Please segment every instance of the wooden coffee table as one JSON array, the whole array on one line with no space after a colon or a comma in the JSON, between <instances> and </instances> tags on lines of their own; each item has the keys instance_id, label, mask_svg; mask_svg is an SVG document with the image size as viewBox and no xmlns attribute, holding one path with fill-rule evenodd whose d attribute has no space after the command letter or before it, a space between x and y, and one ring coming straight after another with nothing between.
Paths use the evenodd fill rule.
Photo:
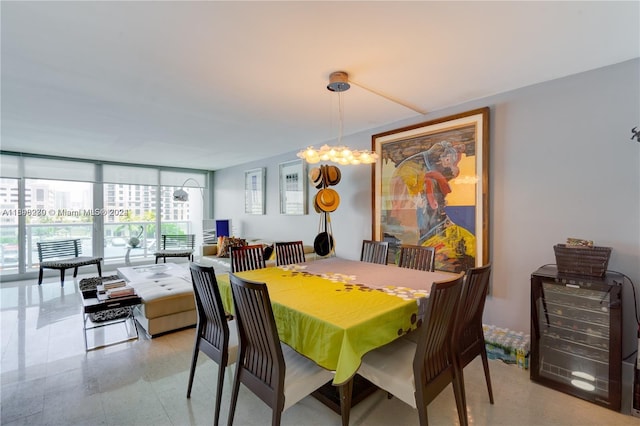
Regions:
<instances>
[{"instance_id":1,"label":"wooden coffee table","mask_svg":"<svg viewBox=\"0 0 640 426\"><path fill-rule=\"evenodd\" d=\"M97 322L90 321L90 315L93 314L117 308L131 307L141 304L141 298L136 295L114 298L109 298L104 294L98 294L96 291L83 294L83 304L84 322L83 326L84 332L85 350L88 351L129 341L138 339L139 335L131 309L125 317ZM88 346L87 331L90 330L117 324L124 324L127 329L127 337L107 344L97 345L90 348ZM127 327L127 322L130 322L132 330ZM86 326L89 321L93 325ZM132 335L131 331L135 331L135 335Z\"/></svg>"}]
</instances>

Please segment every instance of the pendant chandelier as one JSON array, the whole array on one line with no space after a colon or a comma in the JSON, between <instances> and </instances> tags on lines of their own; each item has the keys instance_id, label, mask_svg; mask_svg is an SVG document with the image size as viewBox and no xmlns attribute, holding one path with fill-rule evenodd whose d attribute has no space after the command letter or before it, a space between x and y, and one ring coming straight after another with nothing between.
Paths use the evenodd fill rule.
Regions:
<instances>
[{"instance_id":1,"label":"pendant chandelier","mask_svg":"<svg viewBox=\"0 0 640 426\"><path fill-rule=\"evenodd\" d=\"M355 164L371 164L376 162L379 155L372 151L352 149L342 144L343 129L344 119L343 112L342 93L350 88L348 80L348 75L346 72L339 71L331 73L329 82L327 89L338 94L339 114L339 131L337 145L331 146L326 144L317 149L311 146L299 152L297 156L303 159L308 163L313 164L322 161L328 161L344 165Z\"/></svg>"}]
</instances>

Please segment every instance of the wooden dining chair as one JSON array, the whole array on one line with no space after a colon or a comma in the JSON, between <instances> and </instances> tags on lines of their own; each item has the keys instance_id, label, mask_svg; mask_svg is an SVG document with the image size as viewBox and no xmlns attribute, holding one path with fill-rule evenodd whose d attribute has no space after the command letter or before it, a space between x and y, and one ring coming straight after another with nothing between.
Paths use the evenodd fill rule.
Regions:
<instances>
[{"instance_id":1,"label":"wooden dining chair","mask_svg":"<svg viewBox=\"0 0 640 426\"><path fill-rule=\"evenodd\" d=\"M427 405L441 393L452 382L459 417L461 425L467 425L466 408L455 366L456 359L453 352L451 336L453 332L464 278L464 274L460 274L451 279L433 283L426 306L425 318L421 326L416 330L417 342L407 339L399 338L388 344L367 353L362 359L358 374L418 410L419 425L428 425Z\"/></svg>"},{"instance_id":2,"label":"wooden dining chair","mask_svg":"<svg viewBox=\"0 0 640 426\"><path fill-rule=\"evenodd\" d=\"M192 263L190 269L197 310L197 321L195 342L190 370L187 393L187 398L190 398L199 352L201 351L219 365L218 374L214 420L214 425L218 424L220 412L221 398L224 380L225 367L236 362L238 350L238 342L236 320L228 321L225 312L213 268L200 266Z\"/></svg>"},{"instance_id":3,"label":"wooden dining chair","mask_svg":"<svg viewBox=\"0 0 640 426\"><path fill-rule=\"evenodd\" d=\"M491 263L483 266L469 269L466 274L464 287L462 292L457 316L458 320L454 334L454 340L453 344L456 349L459 371L458 375L462 388L462 394L466 404L466 396L463 377L463 369L480 354L483 365L490 403L494 403L482 323L485 302L488 291L491 271Z\"/></svg>"},{"instance_id":4,"label":"wooden dining chair","mask_svg":"<svg viewBox=\"0 0 640 426\"><path fill-rule=\"evenodd\" d=\"M259 243L258 245L251 245L240 247L230 247L230 254L231 272L239 272L264 268L266 267L264 256L264 247Z\"/></svg>"},{"instance_id":5,"label":"wooden dining chair","mask_svg":"<svg viewBox=\"0 0 640 426\"><path fill-rule=\"evenodd\" d=\"M266 284L242 279L234 274L230 274L230 281L238 328L240 344L227 425L232 426L238 397L240 382L244 385L264 402L272 408L272 426L280 425L282 412L333 379L333 373L319 366L280 341Z\"/></svg>"},{"instance_id":6,"label":"wooden dining chair","mask_svg":"<svg viewBox=\"0 0 640 426\"><path fill-rule=\"evenodd\" d=\"M305 257L303 241L291 241L289 242L276 242L274 245L276 256L276 266L279 266L306 262Z\"/></svg>"},{"instance_id":7,"label":"wooden dining chair","mask_svg":"<svg viewBox=\"0 0 640 426\"><path fill-rule=\"evenodd\" d=\"M381 241L363 240L362 245L361 256L360 260L364 262L374 263L381 264L387 264L387 259L388 253L389 243L385 241Z\"/></svg>"},{"instance_id":8,"label":"wooden dining chair","mask_svg":"<svg viewBox=\"0 0 640 426\"><path fill-rule=\"evenodd\" d=\"M401 245L400 249L398 266L400 267L425 271L434 271L435 259L435 248L433 247L413 245Z\"/></svg>"}]
</instances>

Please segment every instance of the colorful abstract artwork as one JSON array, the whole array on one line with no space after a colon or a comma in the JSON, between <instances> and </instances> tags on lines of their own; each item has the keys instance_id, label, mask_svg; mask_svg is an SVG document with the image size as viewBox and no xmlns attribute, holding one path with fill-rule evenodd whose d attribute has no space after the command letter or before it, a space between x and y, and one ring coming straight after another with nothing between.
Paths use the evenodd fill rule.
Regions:
<instances>
[{"instance_id":1,"label":"colorful abstract artwork","mask_svg":"<svg viewBox=\"0 0 640 426\"><path fill-rule=\"evenodd\" d=\"M458 272L487 263L489 259L488 223L489 219L488 167L489 153L489 107L464 113L372 136L372 148L380 157L374 168L373 191L373 233L374 239L389 241L392 260L402 244L421 245L436 247L436 257L435 266L437 270Z\"/></svg>"}]
</instances>

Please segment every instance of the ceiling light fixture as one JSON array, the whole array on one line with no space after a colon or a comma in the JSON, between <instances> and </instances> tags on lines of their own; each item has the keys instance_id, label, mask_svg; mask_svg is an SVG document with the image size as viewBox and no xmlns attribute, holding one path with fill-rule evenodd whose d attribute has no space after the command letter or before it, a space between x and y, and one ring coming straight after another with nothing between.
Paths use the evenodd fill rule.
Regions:
<instances>
[{"instance_id":1,"label":"ceiling light fixture","mask_svg":"<svg viewBox=\"0 0 640 426\"><path fill-rule=\"evenodd\" d=\"M355 150L342 145L343 127L344 121L342 99L342 93L350 88L348 73L341 71L330 73L330 80L327 89L338 94L339 114L339 132L336 146L330 146L326 144L318 149L311 146L299 152L297 156L312 164L322 161L331 161L342 165L355 164L370 164L375 163L378 158L378 154L372 151L366 150Z\"/></svg>"}]
</instances>

